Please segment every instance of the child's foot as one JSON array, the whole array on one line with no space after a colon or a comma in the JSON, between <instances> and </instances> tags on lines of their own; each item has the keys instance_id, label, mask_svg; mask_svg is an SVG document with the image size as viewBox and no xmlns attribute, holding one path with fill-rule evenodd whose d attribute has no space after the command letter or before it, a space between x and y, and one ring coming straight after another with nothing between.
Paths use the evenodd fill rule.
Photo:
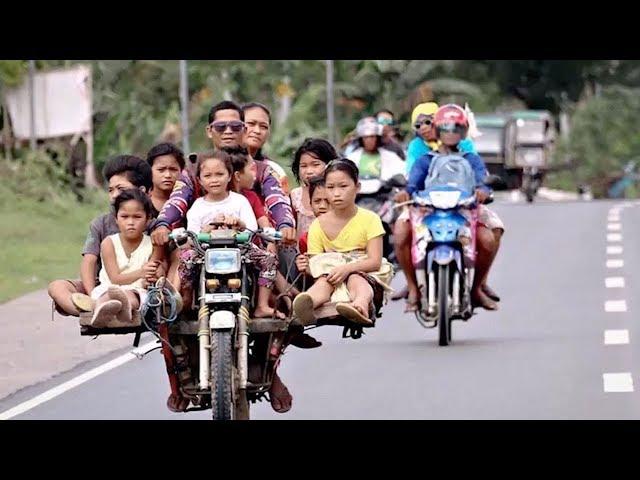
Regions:
<instances>
[{"instance_id":1,"label":"child's foot","mask_svg":"<svg viewBox=\"0 0 640 480\"><path fill-rule=\"evenodd\" d=\"M131 323L132 319L132 308L128 297L124 290L119 287L115 285L110 285L108 288L108 295L110 299L116 300L120 302L122 306L121 310L117 313L117 317L119 321L126 323Z\"/></svg>"},{"instance_id":2,"label":"child's foot","mask_svg":"<svg viewBox=\"0 0 640 480\"><path fill-rule=\"evenodd\" d=\"M366 313L368 309L365 309L360 305L354 302L353 304L347 303L339 303L336 305L336 309L340 315L353 322L359 324L369 326L373 325L373 321L370 319Z\"/></svg>"},{"instance_id":3,"label":"child's foot","mask_svg":"<svg viewBox=\"0 0 640 480\"><path fill-rule=\"evenodd\" d=\"M108 300L104 302L99 304L95 310L91 322L91 327L102 328L108 325L108 324L117 314L122 308L122 303L117 300Z\"/></svg>"},{"instance_id":4,"label":"child's foot","mask_svg":"<svg viewBox=\"0 0 640 480\"><path fill-rule=\"evenodd\" d=\"M71 300L74 306L81 312L90 312L94 310L95 306L95 300L89 296L85 294L79 293L75 293L71 294Z\"/></svg>"},{"instance_id":5,"label":"child's foot","mask_svg":"<svg viewBox=\"0 0 640 480\"><path fill-rule=\"evenodd\" d=\"M285 319L286 317L283 313L273 308L267 306L267 307L258 306L254 309L253 318L273 318L275 312L275 317L279 319Z\"/></svg>"},{"instance_id":6,"label":"child's foot","mask_svg":"<svg viewBox=\"0 0 640 480\"><path fill-rule=\"evenodd\" d=\"M304 292L296 296L293 302L293 309L296 316L300 321L304 325L308 325L313 323L315 319L314 310L313 300L310 294Z\"/></svg>"}]
</instances>

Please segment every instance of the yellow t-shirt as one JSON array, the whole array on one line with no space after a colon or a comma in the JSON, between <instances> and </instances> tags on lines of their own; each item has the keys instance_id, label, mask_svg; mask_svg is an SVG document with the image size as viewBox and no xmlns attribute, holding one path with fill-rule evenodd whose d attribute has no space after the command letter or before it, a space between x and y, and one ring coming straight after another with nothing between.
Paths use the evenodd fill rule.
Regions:
<instances>
[{"instance_id":1,"label":"yellow t-shirt","mask_svg":"<svg viewBox=\"0 0 640 480\"><path fill-rule=\"evenodd\" d=\"M386 234L380 218L377 214L369 210L358 207L357 213L343 228L335 239L331 240L326 236L321 227L318 219L315 219L310 226L308 236L308 254L312 255L330 252L335 252L346 253L360 250L365 251L368 241L374 238Z\"/></svg>"}]
</instances>

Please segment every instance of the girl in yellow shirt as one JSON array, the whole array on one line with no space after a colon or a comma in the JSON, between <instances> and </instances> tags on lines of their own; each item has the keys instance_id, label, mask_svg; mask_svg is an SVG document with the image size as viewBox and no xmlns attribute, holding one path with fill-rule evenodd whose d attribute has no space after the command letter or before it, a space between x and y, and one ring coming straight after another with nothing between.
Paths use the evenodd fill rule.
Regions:
<instances>
[{"instance_id":1,"label":"girl in yellow shirt","mask_svg":"<svg viewBox=\"0 0 640 480\"><path fill-rule=\"evenodd\" d=\"M355 200L360 187L358 167L351 160L339 159L329 163L324 173L326 189L331 209L314 220L309 229L308 242L309 265L311 273L316 280L309 290L296 296L292 307L296 315L305 325L314 321L313 310L331 300L337 303L336 308L339 314L357 323L368 325L373 325L371 309L375 287L386 288L393 274L390 264L382 256L383 236L385 232L379 216L375 213L357 206Z\"/></svg>"}]
</instances>

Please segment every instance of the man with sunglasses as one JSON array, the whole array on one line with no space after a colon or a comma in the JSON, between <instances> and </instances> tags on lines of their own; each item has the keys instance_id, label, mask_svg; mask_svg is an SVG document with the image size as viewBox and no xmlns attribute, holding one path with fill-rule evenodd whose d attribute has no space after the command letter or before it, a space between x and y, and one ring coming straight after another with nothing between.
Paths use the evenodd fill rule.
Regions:
<instances>
[{"instance_id":1,"label":"man with sunglasses","mask_svg":"<svg viewBox=\"0 0 640 480\"><path fill-rule=\"evenodd\" d=\"M431 151L417 160L411 170L406 190L395 197L397 202L408 201L414 193L423 189L433 159L438 155L460 155L470 163L476 178L476 196L479 202L479 224L477 230L477 246L478 252L474 281L471 294L474 305L490 310L497 310L500 298L487 286L487 279L490 268L496 256L504 229L504 225L498 215L481 203L489 197L491 190L483 184L487 171L484 162L480 156L471 152L462 152L458 146L465 139L469 126L467 115L461 107L451 104L442 107L435 113L433 121L440 144L437 151ZM411 251L414 234L412 226L421 223L423 214L417 208L411 207L402 214L396 223L394 233L394 239L397 257L405 273L409 290L406 312L416 312L420 307L420 296Z\"/></svg>"},{"instance_id":2,"label":"man with sunglasses","mask_svg":"<svg viewBox=\"0 0 640 480\"><path fill-rule=\"evenodd\" d=\"M195 200L203 194L199 184L195 179L194 172L185 169L176 183L169 199L165 204L153 228L152 239L154 245L163 246L167 244L169 240L168 235L172 229L182 226L188 209ZM244 111L239 105L231 101L222 101L211 108L208 119L208 124L205 129L207 137L211 139L215 149L243 147L246 128L244 121ZM268 206L270 210L275 209L284 210L284 215L273 215L277 229L283 233L283 239L286 243L295 241L295 228L290 206L286 202ZM264 176L274 176L270 169ZM275 178L273 183L278 183Z\"/></svg>"}]
</instances>

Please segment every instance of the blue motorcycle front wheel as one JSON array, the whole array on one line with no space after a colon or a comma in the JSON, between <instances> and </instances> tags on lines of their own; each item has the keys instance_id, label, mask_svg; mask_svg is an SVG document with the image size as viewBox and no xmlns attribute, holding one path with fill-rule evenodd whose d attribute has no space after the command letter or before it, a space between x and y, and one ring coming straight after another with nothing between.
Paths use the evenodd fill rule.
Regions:
<instances>
[{"instance_id":1,"label":"blue motorcycle front wheel","mask_svg":"<svg viewBox=\"0 0 640 480\"><path fill-rule=\"evenodd\" d=\"M450 265L438 265L438 272L437 294L438 302L438 314L439 346L447 346L451 341L451 331L450 308L449 302L450 297L449 293L450 287Z\"/></svg>"}]
</instances>

